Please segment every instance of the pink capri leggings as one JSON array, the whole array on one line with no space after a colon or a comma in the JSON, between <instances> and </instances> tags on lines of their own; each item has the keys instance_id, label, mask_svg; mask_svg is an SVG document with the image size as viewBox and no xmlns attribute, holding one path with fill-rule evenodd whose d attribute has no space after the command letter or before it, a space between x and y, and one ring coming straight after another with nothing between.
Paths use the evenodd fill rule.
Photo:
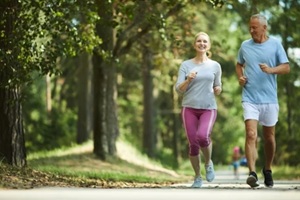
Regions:
<instances>
[{"instance_id":1,"label":"pink capri leggings","mask_svg":"<svg viewBox=\"0 0 300 200\"><path fill-rule=\"evenodd\" d=\"M181 114L182 115L183 125L184 126L188 141L189 141L189 155L191 156L195 156L199 154L200 147L203 148L207 147L210 145L211 141L210 137L212 129L216 120L217 115L217 111L215 109L211 110L205 109L199 109L189 108L183 107Z\"/></svg>"}]
</instances>

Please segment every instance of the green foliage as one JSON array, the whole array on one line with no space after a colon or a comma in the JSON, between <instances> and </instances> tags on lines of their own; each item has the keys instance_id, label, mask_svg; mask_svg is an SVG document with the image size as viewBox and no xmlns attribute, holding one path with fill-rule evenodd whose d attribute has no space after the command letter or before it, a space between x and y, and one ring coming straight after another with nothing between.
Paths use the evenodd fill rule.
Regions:
<instances>
[{"instance_id":1,"label":"green foliage","mask_svg":"<svg viewBox=\"0 0 300 200\"><path fill-rule=\"evenodd\" d=\"M0 56L4 65L1 65L0 72L5 74L1 80L0 85L5 86L21 85L32 80L31 72L37 72L42 75L49 74L59 75L61 71L57 68L56 61L58 57L74 56L79 52L83 50L91 50L102 41L94 35L94 25L98 18L93 11L93 1L75 1L59 0L51 2L36 0L24 0L18 1L16 9L8 7L1 13L2 17L0 23L4 25L11 23L12 33L8 35L5 31L2 31L0 36L4 44L1 48L5 46L6 50L0 51Z\"/></svg>"},{"instance_id":2,"label":"green foliage","mask_svg":"<svg viewBox=\"0 0 300 200\"><path fill-rule=\"evenodd\" d=\"M220 99L220 110L219 119L214 130L213 140L218 147L214 151L214 155L217 157L216 162L223 163L228 163L231 155L231 150L233 146L242 143L243 131L243 124L241 116L241 110L236 107L240 103L238 98L234 98L240 95L240 89L236 81L234 67L235 55L239 37L228 38L229 33L237 36L241 33L236 29L228 31L228 27L233 26L234 22L225 19L232 18L239 18L235 15L230 13L225 13L226 17L219 14L219 9L214 9L207 13L206 11L211 8L202 3L195 6L186 4L180 15L170 16L164 20L165 25L153 30L150 35L140 38L141 42L133 47L130 54L120 58L119 73L123 80L118 85L120 125L122 131L123 137L140 147L142 139L142 97L139 95L143 88L141 88L142 77L141 65L142 67L141 55L143 44L154 52L153 67L151 71L154 86L153 93L155 100L155 131L157 135L157 159L161 159L162 162L167 163L173 166L177 166L174 156L174 152L170 153L168 150L174 149L174 137L177 137L178 153L179 157L187 158L187 143L185 134L181 125L180 112L180 98L174 92L174 84L176 80L178 68L182 60L190 58L194 56L194 52L192 45L194 34L200 31L205 31L210 34L213 42L212 53L213 51L213 58L219 61L224 69L224 91ZM161 33L160 29L164 29L165 37L161 37ZM239 122L234 124L230 123L233 119ZM210 21L215 21L215 26L211 26ZM135 115L128 115L135 110ZM220 31L225 34L219 35ZM156 11L159 12L159 6Z\"/></svg>"},{"instance_id":3,"label":"green foliage","mask_svg":"<svg viewBox=\"0 0 300 200\"><path fill-rule=\"evenodd\" d=\"M45 78L42 77L35 80L33 84L29 86L24 89L24 95L25 93L23 104L24 114L23 112L24 125L26 141L26 145L28 152L31 152L39 150L47 150L56 148L64 146L68 146L72 145L75 141L76 135L76 126L75 126L77 119L76 110L72 110L67 107L65 100L57 102L53 100L53 106L51 111L47 111L46 107L46 103Z\"/></svg>"},{"instance_id":4,"label":"green foliage","mask_svg":"<svg viewBox=\"0 0 300 200\"><path fill-rule=\"evenodd\" d=\"M212 134L214 145L213 159L216 164L228 164L231 160L232 146L244 146L244 128L241 105L241 89L238 85L235 72L236 53L242 40L250 37L247 24L250 15L257 12L267 13L270 18L271 34L276 36L281 35L286 49L291 49L299 46L298 25L295 20L299 18L299 1L287 1L288 7L284 8L281 1L229 1L220 8L212 5L207 1L195 0L191 1L181 0L171 1L125 1L121 3L114 1L115 14L111 25L115 28L117 41L114 52L102 52L102 55L113 56L118 62L117 72L118 108L118 115L121 138L127 140L142 150L143 123L149 123L143 121L142 53L144 48L148 48L153 54L151 74L154 87L153 91L154 101L155 128L157 145L156 156L161 162L176 166L174 155L174 143L175 131L178 135L178 160L187 158L187 142L180 120L180 97L174 91L174 84L176 80L177 71L182 60L190 58L194 56L192 45L194 34L200 31L205 31L210 35L212 42L212 58L221 63L223 74L223 92L218 98L218 117ZM95 14L93 1L64 1L60 0L48 5L41 1L22 1L24 7L22 17L24 25L18 29L20 34L15 37L17 46L11 51L5 53L7 60L20 62L23 66L11 64L9 70L11 74L10 79L15 78L17 82L22 83L21 79L28 80L38 76L32 71L39 71L39 74L60 74L63 80L74 77L76 69L57 61L57 57L74 56L79 49L92 50L94 46L100 44L101 40L94 35L94 24L100 18ZM45 84L42 80L26 90L27 97L24 105L24 111L26 130L26 143L30 151L34 151L38 149L51 148L71 144L75 137L76 117L76 79L64 84L64 89L52 90L55 100L52 113L47 113L45 103ZM277 129L277 140L278 148L275 163L298 165L299 139L299 113L297 109L300 95L296 82L299 81L299 64L293 58L290 63L293 71L290 75L278 78L281 113ZM16 59L8 53L20 51L20 58ZM264 158L260 147L259 162ZM148 34L141 34L146 30Z\"/></svg>"}]
</instances>

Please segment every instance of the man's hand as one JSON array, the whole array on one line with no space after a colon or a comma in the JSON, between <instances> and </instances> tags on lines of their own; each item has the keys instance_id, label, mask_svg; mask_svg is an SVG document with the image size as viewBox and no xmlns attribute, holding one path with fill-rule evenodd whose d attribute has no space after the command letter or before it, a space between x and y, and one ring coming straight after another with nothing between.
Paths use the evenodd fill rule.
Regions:
<instances>
[{"instance_id":1,"label":"man's hand","mask_svg":"<svg viewBox=\"0 0 300 200\"><path fill-rule=\"evenodd\" d=\"M243 76L240 76L238 80L239 81L239 85L242 86L244 86L247 82L247 77Z\"/></svg>"},{"instance_id":2,"label":"man's hand","mask_svg":"<svg viewBox=\"0 0 300 200\"><path fill-rule=\"evenodd\" d=\"M267 65L268 64L262 63L260 64L259 65L262 71L268 74L271 74L272 72L272 68Z\"/></svg>"}]
</instances>

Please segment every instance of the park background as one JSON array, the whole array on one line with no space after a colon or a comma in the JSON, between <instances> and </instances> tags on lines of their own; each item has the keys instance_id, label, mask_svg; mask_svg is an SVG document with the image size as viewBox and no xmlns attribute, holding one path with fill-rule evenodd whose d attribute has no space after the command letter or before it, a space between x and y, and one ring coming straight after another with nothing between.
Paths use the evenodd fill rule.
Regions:
<instances>
[{"instance_id":1,"label":"park background","mask_svg":"<svg viewBox=\"0 0 300 200\"><path fill-rule=\"evenodd\" d=\"M222 68L223 93L217 97L218 107L218 117L212 133L213 147L213 160L216 165L230 165L233 146L244 147L244 128L241 105L241 90L235 74L235 67L237 52L242 41L249 38L248 21L251 14L260 13L266 15L269 21L269 34L281 41L289 57L291 70L291 74L278 76L278 93L280 105L279 121L276 127L277 149L274 166L297 167L300 161L298 154L300 148L299 115L300 82L299 78L300 50L299 0L243 0L233 1L211 0L164 0L160 1L100 0L77 1L73 0L60 0L46 1L42 0L26 1L5 0L0 3L1 15L1 27L0 44L1 48L0 91L0 163L22 168L43 166L33 159L35 155L87 144L92 145L92 159L108 162L114 160L118 153L117 142L121 141L134 147L143 155L165 167L177 171L185 164L188 158L186 138L181 124L180 113L180 96L173 90L179 66L183 60L194 57L193 40L195 34L200 31L208 32L212 41L211 58L219 62ZM263 137L258 142L258 166L263 166Z\"/></svg>"}]
</instances>

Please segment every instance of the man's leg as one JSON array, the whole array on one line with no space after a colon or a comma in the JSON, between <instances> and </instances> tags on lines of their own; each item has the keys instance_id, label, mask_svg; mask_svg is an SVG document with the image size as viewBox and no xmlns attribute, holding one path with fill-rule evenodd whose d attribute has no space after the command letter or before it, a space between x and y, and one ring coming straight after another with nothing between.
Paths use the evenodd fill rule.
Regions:
<instances>
[{"instance_id":1,"label":"man's leg","mask_svg":"<svg viewBox=\"0 0 300 200\"><path fill-rule=\"evenodd\" d=\"M273 161L275 154L276 149L275 130L275 126L269 127L263 126L264 143L265 161L265 165L262 170L262 173L264 177L264 182L265 186L269 187L273 187L274 183L273 182L272 173L271 169Z\"/></svg>"},{"instance_id":2,"label":"man's leg","mask_svg":"<svg viewBox=\"0 0 300 200\"><path fill-rule=\"evenodd\" d=\"M275 131L275 126L269 127L263 126L264 145L265 161L265 170L271 170L272 165L275 154L276 148Z\"/></svg>"},{"instance_id":3,"label":"man's leg","mask_svg":"<svg viewBox=\"0 0 300 200\"><path fill-rule=\"evenodd\" d=\"M248 162L249 174L248 178L247 178L246 182L250 187L254 188L259 186L258 178L256 172L256 165L255 167L257 156L257 124L258 124L257 120L246 120L245 123L246 134L245 149L246 157Z\"/></svg>"},{"instance_id":4,"label":"man's leg","mask_svg":"<svg viewBox=\"0 0 300 200\"><path fill-rule=\"evenodd\" d=\"M254 171L254 172L256 171L256 167L255 165L257 157L257 149L256 145L257 137L257 123L259 123L255 120L246 120L245 123L246 135L245 148L245 152L248 164L248 167L250 172Z\"/></svg>"}]
</instances>

